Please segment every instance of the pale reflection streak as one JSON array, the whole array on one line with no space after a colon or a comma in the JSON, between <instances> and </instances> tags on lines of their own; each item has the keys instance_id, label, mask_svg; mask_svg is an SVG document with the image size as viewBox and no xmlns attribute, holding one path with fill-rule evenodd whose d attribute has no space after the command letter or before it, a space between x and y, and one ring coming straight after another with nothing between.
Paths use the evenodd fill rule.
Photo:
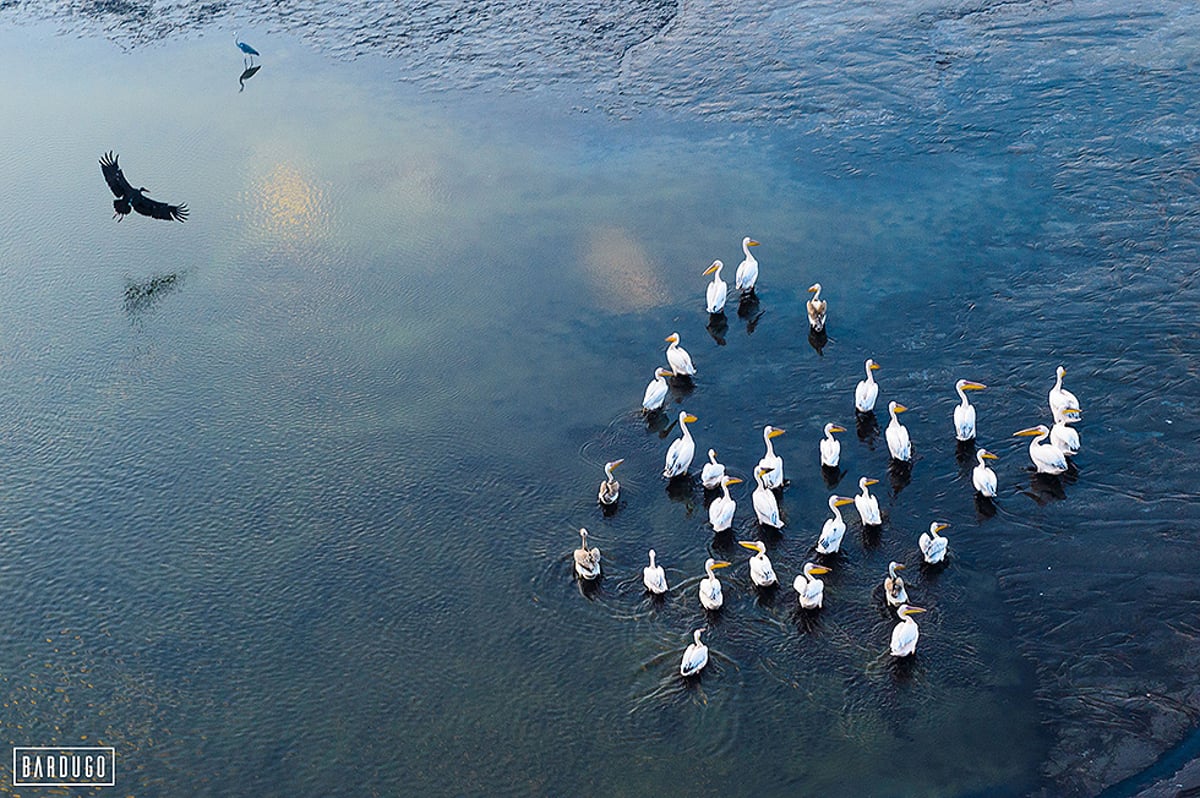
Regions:
<instances>
[{"instance_id":1,"label":"pale reflection streak","mask_svg":"<svg viewBox=\"0 0 1200 798\"><path fill-rule=\"evenodd\" d=\"M326 238L332 229L331 209L326 190L311 177L292 164L280 163L264 176L250 186L245 198L247 209L247 227L258 239L280 243L303 243Z\"/></svg>"},{"instance_id":2,"label":"pale reflection streak","mask_svg":"<svg viewBox=\"0 0 1200 798\"><path fill-rule=\"evenodd\" d=\"M600 305L610 311L640 311L668 304L670 300L667 288L657 275L657 268L641 245L625 230L614 227L602 227L592 232L587 242L583 262L586 277Z\"/></svg>"}]
</instances>

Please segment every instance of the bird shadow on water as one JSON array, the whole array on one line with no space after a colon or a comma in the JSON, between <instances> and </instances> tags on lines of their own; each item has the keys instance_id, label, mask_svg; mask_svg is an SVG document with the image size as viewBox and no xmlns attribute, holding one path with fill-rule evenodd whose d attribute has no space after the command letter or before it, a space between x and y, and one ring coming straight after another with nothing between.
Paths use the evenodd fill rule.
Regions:
<instances>
[{"instance_id":1,"label":"bird shadow on water","mask_svg":"<svg viewBox=\"0 0 1200 798\"><path fill-rule=\"evenodd\" d=\"M747 334L753 334L757 326L765 311L761 309L761 304L759 299L755 293L752 292L742 295L739 301L737 312L738 317L746 322L746 328Z\"/></svg>"},{"instance_id":2,"label":"bird shadow on water","mask_svg":"<svg viewBox=\"0 0 1200 798\"><path fill-rule=\"evenodd\" d=\"M241 73L238 79L239 87L239 93L243 92L245 87L245 82L253 77L261 69L261 65L253 65L245 68Z\"/></svg>"},{"instance_id":3,"label":"bird shadow on water","mask_svg":"<svg viewBox=\"0 0 1200 798\"><path fill-rule=\"evenodd\" d=\"M729 327L728 320L723 311L715 314L710 314L706 330L717 345L722 346L726 346L726 339L725 337Z\"/></svg>"},{"instance_id":4,"label":"bird shadow on water","mask_svg":"<svg viewBox=\"0 0 1200 798\"><path fill-rule=\"evenodd\" d=\"M166 297L179 289L183 281L182 274L173 272L168 274L156 275L138 282L127 280L122 303L124 311L131 322L136 323Z\"/></svg>"},{"instance_id":5,"label":"bird shadow on water","mask_svg":"<svg viewBox=\"0 0 1200 798\"><path fill-rule=\"evenodd\" d=\"M1037 504L1043 506L1056 501L1066 500L1066 495L1060 475L1040 473L1036 472L1031 472L1029 488L1020 491L1033 499Z\"/></svg>"},{"instance_id":6,"label":"bird shadow on water","mask_svg":"<svg viewBox=\"0 0 1200 798\"><path fill-rule=\"evenodd\" d=\"M837 467L822 466L822 474L825 484L828 489L832 489L836 487L845 476L847 472Z\"/></svg>"},{"instance_id":7,"label":"bird shadow on water","mask_svg":"<svg viewBox=\"0 0 1200 798\"><path fill-rule=\"evenodd\" d=\"M974 501L977 515L980 520L984 520L992 518L997 514L998 509L992 498L981 495L983 494L976 493Z\"/></svg>"},{"instance_id":8,"label":"bird shadow on water","mask_svg":"<svg viewBox=\"0 0 1200 798\"><path fill-rule=\"evenodd\" d=\"M878 421L873 411L862 412L856 410L856 431L858 439L867 444L869 448L873 450L880 431Z\"/></svg>"},{"instance_id":9,"label":"bird shadow on water","mask_svg":"<svg viewBox=\"0 0 1200 798\"><path fill-rule=\"evenodd\" d=\"M898 496L901 491L911 483L912 479L912 463L893 459L888 464L887 471L889 482L893 496Z\"/></svg>"},{"instance_id":10,"label":"bird shadow on water","mask_svg":"<svg viewBox=\"0 0 1200 798\"><path fill-rule=\"evenodd\" d=\"M678 404L693 393L695 389L695 384L693 380L690 376L673 376L668 379L668 384L670 395L674 403Z\"/></svg>"},{"instance_id":11,"label":"bird shadow on water","mask_svg":"<svg viewBox=\"0 0 1200 798\"><path fill-rule=\"evenodd\" d=\"M823 356L823 350L829 341L826 330L816 331L811 329L807 338L810 345L816 352L819 356Z\"/></svg>"}]
</instances>

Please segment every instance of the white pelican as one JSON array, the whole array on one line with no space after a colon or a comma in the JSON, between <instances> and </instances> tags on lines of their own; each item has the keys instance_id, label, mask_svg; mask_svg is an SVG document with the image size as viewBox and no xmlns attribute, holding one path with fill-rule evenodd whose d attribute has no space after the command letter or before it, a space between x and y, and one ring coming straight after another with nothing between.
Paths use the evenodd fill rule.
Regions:
<instances>
[{"instance_id":1,"label":"white pelican","mask_svg":"<svg viewBox=\"0 0 1200 798\"><path fill-rule=\"evenodd\" d=\"M832 434L836 432L846 432L845 428L832 423L827 423L824 428L824 437L820 442L820 448L821 466L826 467L836 468L840 461L841 444Z\"/></svg>"},{"instance_id":2,"label":"white pelican","mask_svg":"<svg viewBox=\"0 0 1200 798\"><path fill-rule=\"evenodd\" d=\"M907 462L911 460L911 445L908 431L897 418L897 414L907 411L906 407L892 400L888 406L891 419L885 431L885 435L891 457L900 461Z\"/></svg>"},{"instance_id":3,"label":"white pelican","mask_svg":"<svg viewBox=\"0 0 1200 798\"><path fill-rule=\"evenodd\" d=\"M825 521L816 546L817 552L823 554L836 553L839 549L846 530L846 526L838 507L853 503L855 499L831 495L828 501L828 505L833 517Z\"/></svg>"},{"instance_id":4,"label":"white pelican","mask_svg":"<svg viewBox=\"0 0 1200 798\"><path fill-rule=\"evenodd\" d=\"M707 576L701 579L699 586L699 596L701 604L705 609L714 611L720 609L723 603L723 595L720 581L713 572L717 568L729 567L730 563L725 561L716 561L712 558L708 558L705 565Z\"/></svg>"},{"instance_id":5,"label":"white pelican","mask_svg":"<svg viewBox=\"0 0 1200 798\"><path fill-rule=\"evenodd\" d=\"M691 376L697 373L688 352L679 345L680 338L678 333L674 332L664 340L671 344L666 351L666 356L674 376Z\"/></svg>"},{"instance_id":6,"label":"white pelican","mask_svg":"<svg viewBox=\"0 0 1200 798\"><path fill-rule=\"evenodd\" d=\"M1060 364L1056 371L1056 381L1054 387L1049 391L1048 398L1051 411L1056 422L1061 419L1063 411L1069 408L1079 410L1080 406L1078 399L1074 394L1062 387L1062 382L1066 369Z\"/></svg>"},{"instance_id":7,"label":"white pelican","mask_svg":"<svg viewBox=\"0 0 1200 798\"><path fill-rule=\"evenodd\" d=\"M893 628L890 649L892 656L899 657L909 656L914 653L919 636L919 628L910 615L926 611L922 608L913 606L906 603L900 605L897 609L897 614L901 621Z\"/></svg>"},{"instance_id":8,"label":"white pelican","mask_svg":"<svg viewBox=\"0 0 1200 798\"><path fill-rule=\"evenodd\" d=\"M726 303L728 288L727 283L721 279L722 261L718 259L714 261L703 274L714 274L713 279L706 289L706 309L708 313L713 314L721 313Z\"/></svg>"},{"instance_id":9,"label":"white pelican","mask_svg":"<svg viewBox=\"0 0 1200 798\"><path fill-rule=\"evenodd\" d=\"M643 568L643 582L647 590L653 594L660 595L668 591L668 586L664 570L662 566L656 564L656 553L654 549L650 549L648 553L649 559L649 565Z\"/></svg>"},{"instance_id":10,"label":"white pelican","mask_svg":"<svg viewBox=\"0 0 1200 798\"><path fill-rule=\"evenodd\" d=\"M576 573L585 580L592 580L600 576L600 550L596 547L588 549L588 531L584 528L580 528L581 546L574 551L574 564Z\"/></svg>"},{"instance_id":11,"label":"white pelican","mask_svg":"<svg viewBox=\"0 0 1200 798\"><path fill-rule=\"evenodd\" d=\"M955 432L957 440L962 441L974 440L976 433L976 411L967 398L965 391L972 390L983 390L987 386L976 382L960 379L955 383L955 389L960 399L960 404L955 407L953 414Z\"/></svg>"},{"instance_id":12,"label":"white pelican","mask_svg":"<svg viewBox=\"0 0 1200 798\"><path fill-rule=\"evenodd\" d=\"M712 524L713 532L723 532L733 525L733 511L737 508L737 504L729 495L729 486L738 484L741 480L736 477L725 477L721 482L721 495L712 500L712 504L708 505L708 523Z\"/></svg>"},{"instance_id":13,"label":"white pelican","mask_svg":"<svg viewBox=\"0 0 1200 798\"><path fill-rule=\"evenodd\" d=\"M679 415L679 424L681 431L681 437L672 442L666 454L663 474L664 478L673 478L677 476L686 474L694 456L695 444L687 425L698 420L694 415L681 411Z\"/></svg>"},{"instance_id":14,"label":"white pelican","mask_svg":"<svg viewBox=\"0 0 1200 798\"><path fill-rule=\"evenodd\" d=\"M714 449L709 448L708 452L709 462L704 465L701 474L701 481L705 489L715 489L720 487L726 475L726 470L724 465L717 461L717 454Z\"/></svg>"},{"instance_id":15,"label":"white pelican","mask_svg":"<svg viewBox=\"0 0 1200 798\"><path fill-rule=\"evenodd\" d=\"M603 505L612 505L616 503L619 497L620 483L614 477L612 473L614 469L623 463L624 459L617 459L619 460L606 463L604 470L606 478L600 485L598 495L599 502Z\"/></svg>"},{"instance_id":16,"label":"white pelican","mask_svg":"<svg viewBox=\"0 0 1200 798\"><path fill-rule=\"evenodd\" d=\"M871 525L881 526L882 522L877 499L868 492L868 486L877 484L878 480L861 477L859 481L860 493L854 497L854 503L864 526Z\"/></svg>"},{"instance_id":17,"label":"white pelican","mask_svg":"<svg viewBox=\"0 0 1200 798\"><path fill-rule=\"evenodd\" d=\"M1043 424L1016 432L1013 436L1032 436L1036 438L1029 444L1029 453L1038 473L1058 474L1064 473L1068 467L1064 454L1055 446L1042 443L1050 434L1050 430Z\"/></svg>"},{"instance_id":18,"label":"white pelican","mask_svg":"<svg viewBox=\"0 0 1200 798\"><path fill-rule=\"evenodd\" d=\"M735 289L745 292L753 292L758 276L758 262L751 253L749 247L758 246L759 242L747 236L743 238L742 247L744 254L744 258L738 266L735 275Z\"/></svg>"},{"instance_id":19,"label":"white pelican","mask_svg":"<svg viewBox=\"0 0 1200 798\"><path fill-rule=\"evenodd\" d=\"M922 533L919 539L919 545L926 563L933 564L939 564L943 561L947 552L948 540L939 534L943 529L948 528L949 524L937 521L930 523L929 533Z\"/></svg>"},{"instance_id":20,"label":"white pelican","mask_svg":"<svg viewBox=\"0 0 1200 798\"><path fill-rule=\"evenodd\" d=\"M777 489L783 487L783 458L775 453L771 439L785 433L785 430L768 425L763 428L763 437L766 447L766 452L757 466L764 471L763 483L770 489Z\"/></svg>"},{"instance_id":21,"label":"white pelican","mask_svg":"<svg viewBox=\"0 0 1200 798\"><path fill-rule=\"evenodd\" d=\"M985 460L990 459L998 459L996 455L985 449L979 449L976 454L977 464L972 473L972 480L975 490L983 496L988 497L995 497L997 489L997 477L994 471L986 465Z\"/></svg>"},{"instance_id":22,"label":"white pelican","mask_svg":"<svg viewBox=\"0 0 1200 798\"><path fill-rule=\"evenodd\" d=\"M760 541L738 541L741 546L758 553L749 559L751 578L755 585L762 587L766 587L777 584L777 578L766 552L766 545Z\"/></svg>"},{"instance_id":23,"label":"white pelican","mask_svg":"<svg viewBox=\"0 0 1200 798\"><path fill-rule=\"evenodd\" d=\"M819 297L823 286L818 282L807 288L808 292L813 293L813 297L808 301L806 307L811 329L816 332L820 332L824 330L826 322L827 312L827 302Z\"/></svg>"},{"instance_id":24,"label":"white pelican","mask_svg":"<svg viewBox=\"0 0 1200 798\"><path fill-rule=\"evenodd\" d=\"M777 528L781 528L785 525L780 517L777 500L774 494L764 483L764 470L760 466L754 470L757 487L752 495L753 504L757 518L760 524Z\"/></svg>"},{"instance_id":25,"label":"white pelican","mask_svg":"<svg viewBox=\"0 0 1200 798\"><path fill-rule=\"evenodd\" d=\"M858 383L855 392L855 407L857 411L865 413L873 410L878 396L878 385L875 381L872 372L879 369L879 365L872 359L865 360L866 378Z\"/></svg>"},{"instance_id":26,"label":"white pelican","mask_svg":"<svg viewBox=\"0 0 1200 798\"><path fill-rule=\"evenodd\" d=\"M800 606L805 609L817 609L823 607L823 593L824 583L814 575L829 573L829 568L809 562L804 565L802 573L796 576L793 583L793 588L799 595Z\"/></svg>"},{"instance_id":27,"label":"white pelican","mask_svg":"<svg viewBox=\"0 0 1200 798\"><path fill-rule=\"evenodd\" d=\"M1071 457L1077 454L1080 448L1080 441L1078 433L1069 425L1079 420L1080 411L1073 408L1068 408L1063 411L1062 416L1054 425L1050 434L1050 442L1066 456Z\"/></svg>"},{"instance_id":28,"label":"white pelican","mask_svg":"<svg viewBox=\"0 0 1200 798\"><path fill-rule=\"evenodd\" d=\"M906 567L898 562L893 561L889 563L888 574L884 581L884 591L886 600L889 606L897 607L908 602L908 598L903 578L897 574L897 570L902 570Z\"/></svg>"},{"instance_id":29,"label":"white pelican","mask_svg":"<svg viewBox=\"0 0 1200 798\"><path fill-rule=\"evenodd\" d=\"M665 378L673 375L671 371L661 367L656 369L654 379L647 385L642 402L643 415L663 408L668 394L668 385Z\"/></svg>"},{"instance_id":30,"label":"white pelican","mask_svg":"<svg viewBox=\"0 0 1200 798\"><path fill-rule=\"evenodd\" d=\"M705 627L694 630L693 635L694 642L688 646L684 653L680 668L681 675L685 677L692 676L700 672L707 664L709 656L708 647L700 639L701 633L706 631Z\"/></svg>"}]
</instances>

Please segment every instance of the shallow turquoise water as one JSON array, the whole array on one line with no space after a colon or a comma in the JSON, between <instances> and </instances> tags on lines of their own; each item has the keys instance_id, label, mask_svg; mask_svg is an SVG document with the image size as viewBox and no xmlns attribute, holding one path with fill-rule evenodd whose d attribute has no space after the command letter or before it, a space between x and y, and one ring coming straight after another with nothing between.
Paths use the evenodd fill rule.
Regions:
<instances>
[{"instance_id":1,"label":"shallow turquoise water","mask_svg":"<svg viewBox=\"0 0 1200 798\"><path fill-rule=\"evenodd\" d=\"M568 85L490 97L456 83L404 85L396 60L330 61L284 33L259 33L264 68L237 91L242 59L221 27L123 51L98 38L68 38L34 26L3 28L0 175L11 189L0 204L0 365L8 386L0 598L9 610L0 648L6 738L15 746L97 741L117 747L121 787L138 794L407 794L831 793L865 795L1086 794L1144 764L1191 727L1193 471L1195 193L1187 156L1196 136L1182 121L1195 94L1161 63L1153 93L1128 65L1085 62L1087 82L1047 70L995 94L1040 40L1010 33L909 127L798 111L801 120L674 112L579 113ZM918 458L909 482L890 480L883 440L844 434L844 494L862 474L877 477L887 522L879 539L861 537L853 518L819 618L797 615L789 588L761 596L750 587L743 550L706 530L703 491L666 489L658 474L671 433L642 421L636 403L674 330L700 367L695 387L670 405L697 414L696 438L748 481L766 422L786 427L785 534L763 537L787 582L810 554L830 490L816 464L816 438L827 419L854 427L850 396L866 356L880 360L883 397L904 400ZM1078 473L1055 484L1031 478L1018 429L1038 421L1058 362L1086 408ZM977 508L948 423L958 376L980 380L981 442L1000 453L1001 496L991 517ZM710 336L700 273L715 256L733 266L742 234L762 240L760 308ZM892 558L909 562L913 598L926 607L917 661L898 669L885 654L892 621L873 592ZM150 195L192 207L184 226L131 217L117 224L95 160L109 148ZM732 559L723 614L704 619L694 586L708 553ZM934 517L950 521L952 561L941 573L917 568L915 539ZM569 564L582 525L604 551L605 578L596 591L580 591ZM830 341L818 352L807 339L802 301L818 279L831 302ZM697 684L677 679L678 656L701 622L716 659ZM603 461L624 456L622 506L606 518L594 504ZM678 588L661 604L643 598L638 575L652 546ZM739 493L738 535L753 538L748 490ZM933 27L960 47L952 22Z\"/></svg>"}]
</instances>

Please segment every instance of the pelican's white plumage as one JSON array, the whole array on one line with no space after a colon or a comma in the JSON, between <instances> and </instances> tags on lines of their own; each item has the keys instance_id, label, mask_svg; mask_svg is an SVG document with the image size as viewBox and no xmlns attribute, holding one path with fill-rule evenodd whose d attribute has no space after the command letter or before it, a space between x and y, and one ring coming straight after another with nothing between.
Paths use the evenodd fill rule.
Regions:
<instances>
[{"instance_id":1,"label":"pelican's white plumage","mask_svg":"<svg viewBox=\"0 0 1200 798\"><path fill-rule=\"evenodd\" d=\"M1049 391L1048 398L1050 408L1056 422L1062 418L1063 411L1067 409L1080 410L1079 399L1072 393L1061 386L1066 370L1064 366L1059 365L1056 370L1056 381L1054 387Z\"/></svg>"},{"instance_id":2,"label":"pelican's white plumage","mask_svg":"<svg viewBox=\"0 0 1200 798\"><path fill-rule=\"evenodd\" d=\"M708 647L701 640L701 633L707 629L701 628L693 631L694 641L686 649L681 662L680 671L681 675L685 677L695 675L707 665L709 654Z\"/></svg>"},{"instance_id":3,"label":"pelican's white plumage","mask_svg":"<svg viewBox=\"0 0 1200 798\"><path fill-rule=\"evenodd\" d=\"M943 561L947 552L948 544L947 538L938 534L950 525L935 521L930 524L929 532L921 534L918 542L926 563L933 564L939 564Z\"/></svg>"},{"instance_id":4,"label":"pelican's white plumage","mask_svg":"<svg viewBox=\"0 0 1200 798\"><path fill-rule=\"evenodd\" d=\"M873 377L873 371L878 369L879 365L872 359L867 359L865 363L866 378L857 384L855 394L855 407L857 411L865 413L873 410L878 396L879 388Z\"/></svg>"},{"instance_id":5,"label":"pelican's white plumage","mask_svg":"<svg viewBox=\"0 0 1200 798\"><path fill-rule=\"evenodd\" d=\"M886 429L885 434L891 458L904 462L911 461L911 444L908 431L898 419L897 414L905 412L908 408L892 400L888 405L890 417L890 421Z\"/></svg>"},{"instance_id":6,"label":"pelican's white plumage","mask_svg":"<svg viewBox=\"0 0 1200 798\"><path fill-rule=\"evenodd\" d=\"M673 441L669 447L665 457L663 476L668 479L686 474L694 456L695 444L687 424L697 421L697 417L681 411L678 418L681 432L681 437Z\"/></svg>"},{"instance_id":7,"label":"pelican's white plumage","mask_svg":"<svg viewBox=\"0 0 1200 798\"><path fill-rule=\"evenodd\" d=\"M701 480L702 484L705 489L716 489L721 485L726 475L726 469L724 465L717 461L717 454L714 449L709 448L708 453L709 460L703 467L701 473Z\"/></svg>"},{"instance_id":8,"label":"pelican's white plumage","mask_svg":"<svg viewBox=\"0 0 1200 798\"><path fill-rule=\"evenodd\" d=\"M620 483L613 475L612 471L623 463L623 458L606 463L604 470L606 479L600 483L598 498L599 502L603 505L613 505L618 501L620 488Z\"/></svg>"},{"instance_id":9,"label":"pelican's white plumage","mask_svg":"<svg viewBox=\"0 0 1200 798\"><path fill-rule=\"evenodd\" d=\"M824 427L824 437L820 442L820 457L822 466L836 468L840 461L841 443L832 434L836 432L846 432L845 428L832 423L827 423Z\"/></svg>"},{"instance_id":10,"label":"pelican's white plumage","mask_svg":"<svg viewBox=\"0 0 1200 798\"><path fill-rule=\"evenodd\" d=\"M739 483L743 480L732 477L727 477L722 480L722 495L714 499L709 506L709 521L715 533L730 529L736 506L735 502L731 497L727 486Z\"/></svg>"},{"instance_id":11,"label":"pelican's white plumage","mask_svg":"<svg viewBox=\"0 0 1200 798\"><path fill-rule=\"evenodd\" d=\"M752 495L753 504L757 518L760 524L777 528L781 528L785 525L780 516L778 505L775 495L764 483L763 478L764 474L762 468L755 468L755 477L757 486Z\"/></svg>"},{"instance_id":12,"label":"pelican's white plumage","mask_svg":"<svg viewBox=\"0 0 1200 798\"><path fill-rule=\"evenodd\" d=\"M854 497L854 503L863 525L881 525L882 522L877 499L869 493L868 486L877 484L878 480L862 477L859 481L860 493Z\"/></svg>"},{"instance_id":13,"label":"pelican's white plumage","mask_svg":"<svg viewBox=\"0 0 1200 798\"><path fill-rule=\"evenodd\" d=\"M664 570L662 566L656 564L656 553L654 549L648 550L649 565L643 568L643 582L647 590L653 594L660 595L668 591L668 586Z\"/></svg>"},{"instance_id":14,"label":"pelican's white plumage","mask_svg":"<svg viewBox=\"0 0 1200 798\"><path fill-rule=\"evenodd\" d=\"M956 438L960 441L966 441L973 440L976 436L976 411L974 406L970 404L965 392L969 390L984 390L987 386L976 382L960 379L955 383L955 389L960 399L960 403L954 409L953 416Z\"/></svg>"},{"instance_id":15,"label":"pelican's white plumage","mask_svg":"<svg viewBox=\"0 0 1200 798\"><path fill-rule=\"evenodd\" d=\"M744 258L738 266L735 275L735 289L745 292L754 291L759 271L758 262L751 253L749 247L758 246L759 242L747 236L743 238L742 246Z\"/></svg>"},{"instance_id":16,"label":"pelican's white plumage","mask_svg":"<svg viewBox=\"0 0 1200 798\"><path fill-rule=\"evenodd\" d=\"M1029 453L1038 473L1055 474L1064 473L1068 467L1064 454L1055 446L1049 444L1041 443L1050 435L1050 430L1044 424L1018 431L1014 436L1030 436L1034 437L1029 446Z\"/></svg>"},{"instance_id":17,"label":"pelican's white plumage","mask_svg":"<svg viewBox=\"0 0 1200 798\"><path fill-rule=\"evenodd\" d=\"M800 606L805 609L817 609L823 607L823 593L824 583L816 575L828 573L829 568L808 562L804 566L801 574L796 576L793 583L793 588L798 594Z\"/></svg>"},{"instance_id":18,"label":"pelican's white plumage","mask_svg":"<svg viewBox=\"0 0 1200 798\"><path fill-rule=\"evenodd\" d=\"M714 573L714 569L728 567L731 563L724 561L718 561L710 558L706 560L705 569L707 576L701 579L699 586L699 598L702 606L706 609L712 611L720 609L723 604L723 595L721 583Z\"/></svg>"},{"instance_id":19,"label":"pelican's white plumage","mask_svg":"<svg viewBox=\"0 0 1200 798\"><path fill-rule=\"evenodd\" d=\"M824 330L826 324L827 312L827 302L819 297L823 286L818 282L807 288L808 292L813 293L813 297L807 302L806 307L811 329L816 332L820 332Z\"/></svg>"},{"instance_id":20,"label":"pelican's white plumage","mask_svg":"<svg viewBox=\"0 0 1200 798\"><path fill-rule=\"evenodd\" d=\"M647 385L642 402L643 413L650 413L663 407L668 393L668 385L665 378L673 375L671 371L661 367L656 369L654 379Z\"/></svg>"},{"instance_id":21,"label":"pelican's white plumage","mask_svg":"<svg viewBox=\"0 0 1200 798\"><path fill-rule=\"evenodd\" d=\"M897 657L909 656L914 653L919 637L919 628L915 622L910 616L915 613L924 612L924 609L906 604L902 604L897 609L897 614L901 621L894 627L892 634L890 648L891 655Z\"/></svg>"},{"instance_id":22,"label":"pelican's white plumage","mask_svg":"<svg viewBox=\"0 0 1200 798\"><path fill-rule=\"evenodd\" d=\"M727 283L721 279L722 261L718 259L703 273L704 275L713 274L713 279L708 285L706 291L706 309L709 314L716 314L722 312L726 302L728 290Z\"/></svg>"},{"instance_id":23,"label":"pelican's white plumage","mask_svg":"<svg viewBox=\"0 0 1200 798\"><path fill-rule=\"evenodd\" d=\"M783 487L783 460L774 450L771 439L784 434L785 430L768 425L763 428L763 437L766 448L766 452L759 462L758 467L764 470L763 482L766 487L772 489L777 489Z\"/></svg>"},{"instance_id":24,"label":"pelican's white plumage","mask_svg":"<svg viewBox=\"0 0 1200 798\"><path fill-rule=\"evenodd\" d=\"M884 581L884 591L886 600L889 606L897 607L908 602L906 588L903 578L897 574L897 570L902 570L906 567L898 562L893 561L889 563L888 574Z\"/></svg>"},{"instance_id":25,"label":"pelican's white plumage","mask_svg":"<svg viewBox=\"0 0 1200 798\"><path fill-rule=\"evenodd\" d=\"M983 496L991 498L996 496L997 488L997 475L984 461L988 459L997 459L996 455L985 449L979 449L976 454L977 464L972 473L972 480L975 490Z\"/></svg>"},{"instance_id":26,"label":"pelican's white plumage","mask_svg":"<svg viewBox=\"0 0 1200 798\"><path fill-rule=\"evenodd\" d=\"M1049 441L1067 457L1071 457L1077 454L1080 448L1080 439L1077 431L1069 425L1079 420L1080 411L1072 408L1067 408L1062 412L1062 416L1054 425L1051 431Z\"/></svg>"},{"instance_id":27,"label":"pelican's white plumage","mask_svg":"<svg viewBox=\"0 0 1200 798\"><path fill-rule=\"evenodd\" d=\"M836 553L839 549L846 530L846 526L840 511L838 507L854 503L852 498L830 495L828 505L833 516L825 521L816 546L817 553L828 554Z\"/></svg>"},{"instance_id":28,"label":"pelican's white plumage","mask_svg":"<svg viewBox=\"0 0 1200 798\"><path fill-rule=\"evenodd\" d=\"M666 351L667 360L674 376L692 376L697 373L689 353L679 345L680 338L678 332L674 332L664 340L671 344Z\"/></svg>"},{"instance_id":29,"label":"pelican's white plumage","mask_svg":"<svg viewBox=\"0 0 1200 798\"><path fill-rule=\"evenodd\" d=\"M600 576L600 551L598 547L588 548L588 531L584 528L580 528L581 546L574 551L574 564L576 573L585 580L592 580Z\"/></svg>"},{"instance_id":30,"label":"pelican's white plumage","mask_svg":"<svg viewBox=\"0 0 1200 798\"><path fill-rule=\"evenodd\" d=\"M760 541L739 541L740 546L757 552L749 561L751 578L755 585L762 587L766 587L777 584L777 578L769 558L766 553L766 545Z\"/></svg>"}]
</instances>

